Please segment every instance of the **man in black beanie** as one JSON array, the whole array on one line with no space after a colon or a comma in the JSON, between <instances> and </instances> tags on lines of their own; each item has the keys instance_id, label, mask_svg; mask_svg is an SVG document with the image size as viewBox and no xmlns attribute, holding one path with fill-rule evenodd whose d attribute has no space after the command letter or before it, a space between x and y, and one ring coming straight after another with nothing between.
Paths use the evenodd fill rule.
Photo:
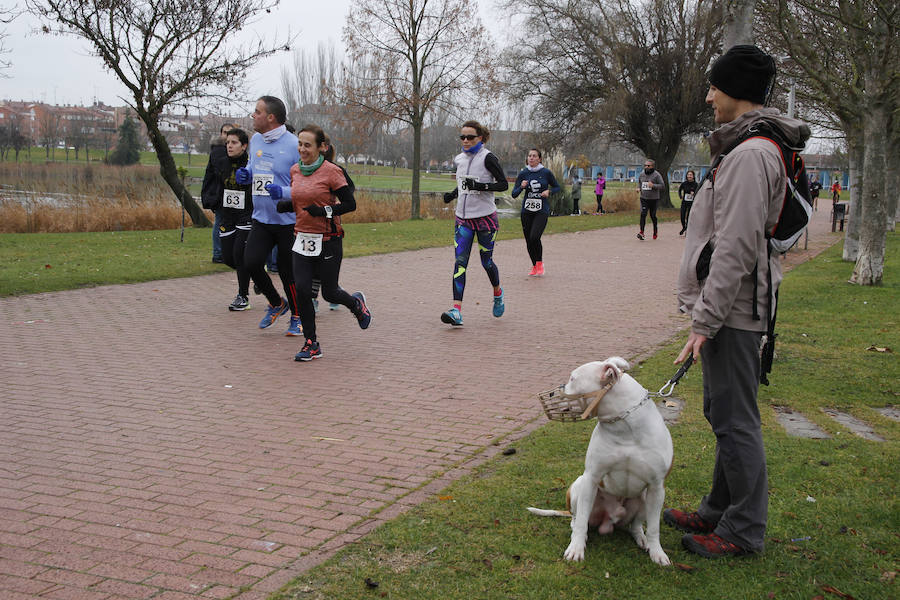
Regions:
<instances>
[{"instance_id":1,"label":"man in black beanie","mask_svg":"<svg viewBox=\"0 0 900 600\"><path fill-rule=\"evenodd\" d=\"M718 128L708 138L713 162L712 177L705 178L695 196L678 281L679 310L691 316L691 332L675 363L683 362L690 354L703 360L704 413L716 437L715 464L711 489L694 512L666 509L663 521L687 533L681 540L686 550L711 558L762 552L766 527L768 499L766 463L757 399L762 336L768 325L769 302L781 280L780 256L769 258L767 232L776 224L785 198L786 174L778 145L763 137L752 137L734 146L756 124L764 123L779 131L786 144L801 149L809 135L809 128L800 121L782 116L777 109L764 107L775 77L775 60L753 45L735 46L714 62L709 74L710 87L705 101L712 107Z\"/></svg>"}]
</instances>

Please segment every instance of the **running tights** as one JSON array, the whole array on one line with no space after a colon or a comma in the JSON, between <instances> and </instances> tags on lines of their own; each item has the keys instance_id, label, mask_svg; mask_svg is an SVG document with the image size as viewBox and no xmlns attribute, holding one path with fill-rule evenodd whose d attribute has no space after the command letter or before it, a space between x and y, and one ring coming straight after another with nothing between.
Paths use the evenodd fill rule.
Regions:
<instances>
[{"instance_id":1,"label":"running tights","mask_svg":"<svg viewBox=\"0 0 900 600\"><path fill-rule=\"evenodd\" d=\"M640 231L643 232L645 227L646 219L648 212L649 212L653 227L653 234L656 235L658 227L657 220L657 211L658 199L645 199L641 198L640 201L641 206L640 219Z\"/></svg>"},{"instance_id":2,"label":"running tights","mask_svg":"<svg viewBox=\"0 0 900 600\"><path fill-rule=\"evenodd\" d=\"M238 281L238 294L244 296L249 296L249 289L250 275L244 265L244 258L246 243L249 233L249 229L235 228L230 231L220 232L220 237L222 252L222 257L226 265L236 270Z\"/></svg>"},{"instance_id":3,"label":"running tights","mask_svg":"<svg viewBox=\"0 0 900 600\"><path fill-rule=\"evenodd\" d=\"M542 246L541 237L548 221L548 215L540 212L523 211L521 214L522 227L528 253L533 265L538 262L542 262Z\"/></svg>"},{"instance_id":4,"label":"running tights","mask_svg":"<svg viewBox=\"0 0 900 600\"><path fill-rule=\"evenodd\" d=\"M455 232L455 259L453 279L453 299L459 302L463 300L467 269L472 245L477 236L481 263L487 274L492 286L496 287L500 285L499 271L492 258L497 231L480 230L476 231L457 222Z\"/></svg>"},{"instance_id":5,"label":"running tights","mask_svg":"<svg viewBox=\"0 0 900 600\"><path fill-rule=\"evenodd\" d=\"M321 254L315 257L311 257L294 254L293 270L299 301L299 313L305 338L313 341L317 340L314 304L313 299L319 290L313 283L317 280L321 282L321 290L324 301L345 305L355 316L359 311L357 300L339 286L338 281L342 258L342 238L338 237L323 242Z\"/></svg>"},{"instance_id":6,"label":"running tights","mask_svg":"<svg viewBox=\"0 0 900 600\"><path fill-rule=\"evenodd\" d=\"M253 220L247 241L244 256L245 267L261 292L272 306L280 306L281 296L276 289L265 269L265 263L273 247L278 248L278 271L292 315L298 315L297 295L292 266L292 248L294 241L294 225L282 225L268 224Z\"/></svg>"}]
</instances>

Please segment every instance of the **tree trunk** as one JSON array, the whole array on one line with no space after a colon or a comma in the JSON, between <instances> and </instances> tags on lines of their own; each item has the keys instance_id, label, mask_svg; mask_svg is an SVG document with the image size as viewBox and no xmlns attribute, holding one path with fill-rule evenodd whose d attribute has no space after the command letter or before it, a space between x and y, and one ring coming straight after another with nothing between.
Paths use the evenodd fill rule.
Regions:
<instances>
[{"instance_id":1,"label":"tree trunk","mask_svg":"<svg viewBox=\"0 0 900 600\"><path fill-rule=\"evenodd\" d=\"M849 193L849 202L842 258L848 262L855 262L858 256L859 248L859 232L861 221L861 196L863 168L864 148L861 138L861 133L855 130L844 129L848 144L850 172Z\"/></svg>"},{"instance_id":2,"label":"tree trunk","mask_svg":"<svg viewBox=\"0 0 900 600\"><path fill-rule=\"evenodd\" d=\"M874 99L866 114L864 128L864 143L865 141L863 184L861 192L861 220L859 228L859 253L850 283L862 285L880 285L882 281L886 239L886 203L884 182L886 164L885 155L885 128L887 124L886 109L883 103ZM874 89L870 85L873 78L866 76L866 89Z\"/></svg>"},{"instance_id":3,"label":"tree trunk","mask_svg":"<svg viewBox=\"0 0 900 600\"><path fill-rule=\"evenodd\" d=\"M176 166L167 141L158 128L158 124L145 111L138 111L138 115L146 125L149 138L156 152L160 165L160 173L190 217L195 227L211 227L212 223L208 219L202 209L193 198L178 175Z\"/></svg>"},{"instance_id":4,"label":"tree trunk","mask_svg":"<svg viewBox=\"0 0 900 600\"><path fill-rule=\"evenodd\" d=\"M420 219L420 197L421 151L422 120L414 119L412 124L413 130L413 154L412 177L411 204L411 219Z\"/></svg>"},{"instance_id":5,"label":"tree trunk","mask_svg":"<svg viewBox=\"0 0 900 600\"><path fill-rule=\"evenodd\" d=\"M742 44L753 44L753 19L756 0L732 0L725 3L725 23L726 29L723 47L723 52L735 45Z\"/></svg>"},{"instance_id":6,"label":"tree trunk","mask_svg":"<svg viewBox=\"0 0 900 600\"><path fill-rule=\"evenodd\" d=\"M896 223L898 208L898 194L900 194L900 152L897 151L897 141L890 139L888 141L888 147L894 150L886 153L886 163L884 192L886 200L886 226L887 230L892 232L896 230Z\"/></svg>"},{"instance_id":7,"label":"tree trunk","mask_svg":"<svg viewBox=\"0 0 900 600\"><path fill-rule=\"evenodd\" d=\"M661 190L660 197L659 208L673 208L674 206L671 200L670 188L670 184L668 176L668 172L674 157L661 157L657 163L657 170L663 178L665 186L664 190Z\"/></svg>"}]
</instances>

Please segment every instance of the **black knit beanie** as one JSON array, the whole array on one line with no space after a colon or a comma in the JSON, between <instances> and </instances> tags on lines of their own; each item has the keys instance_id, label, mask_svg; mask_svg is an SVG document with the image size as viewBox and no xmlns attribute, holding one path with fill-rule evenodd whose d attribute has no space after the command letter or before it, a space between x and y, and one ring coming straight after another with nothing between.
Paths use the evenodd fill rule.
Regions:
<instances>
[{"instance_id":1,"label":"black knit beanie","mask_svg":"<svg viewBox=\"0 0 900 600\"><path fill-rule=\"evenodd\" d=\"M709 80L711 84L729 96L736 99L745 99L757 104L765 104L770 87L774 85L775 65L774 59L754 45L736 45L731 48L714 62L709 74Z\"/></svg>"}]
</instances>

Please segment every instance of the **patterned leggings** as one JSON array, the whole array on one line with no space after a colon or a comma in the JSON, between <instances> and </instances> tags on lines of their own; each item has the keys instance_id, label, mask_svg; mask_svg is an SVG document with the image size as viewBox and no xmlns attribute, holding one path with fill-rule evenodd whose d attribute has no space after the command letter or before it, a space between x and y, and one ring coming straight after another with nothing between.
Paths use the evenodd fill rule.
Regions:
<instances>
[{"instance_id":1,"label":"patterned leggings","mask_svg":"<svg viewBox=\"0 0 900 600\"><path fill-rule=\"evenodd\" d=\"M463 298L466 278L466 272L474 239L477 237L481 263L487 274L491 283L495 287L500 285L498 269L492 257L498 229L476 229L469 226L474 224L458 219L455 230L455 259L453 279L453 300L461 302Z\"/></svg>"}]
</instances>

